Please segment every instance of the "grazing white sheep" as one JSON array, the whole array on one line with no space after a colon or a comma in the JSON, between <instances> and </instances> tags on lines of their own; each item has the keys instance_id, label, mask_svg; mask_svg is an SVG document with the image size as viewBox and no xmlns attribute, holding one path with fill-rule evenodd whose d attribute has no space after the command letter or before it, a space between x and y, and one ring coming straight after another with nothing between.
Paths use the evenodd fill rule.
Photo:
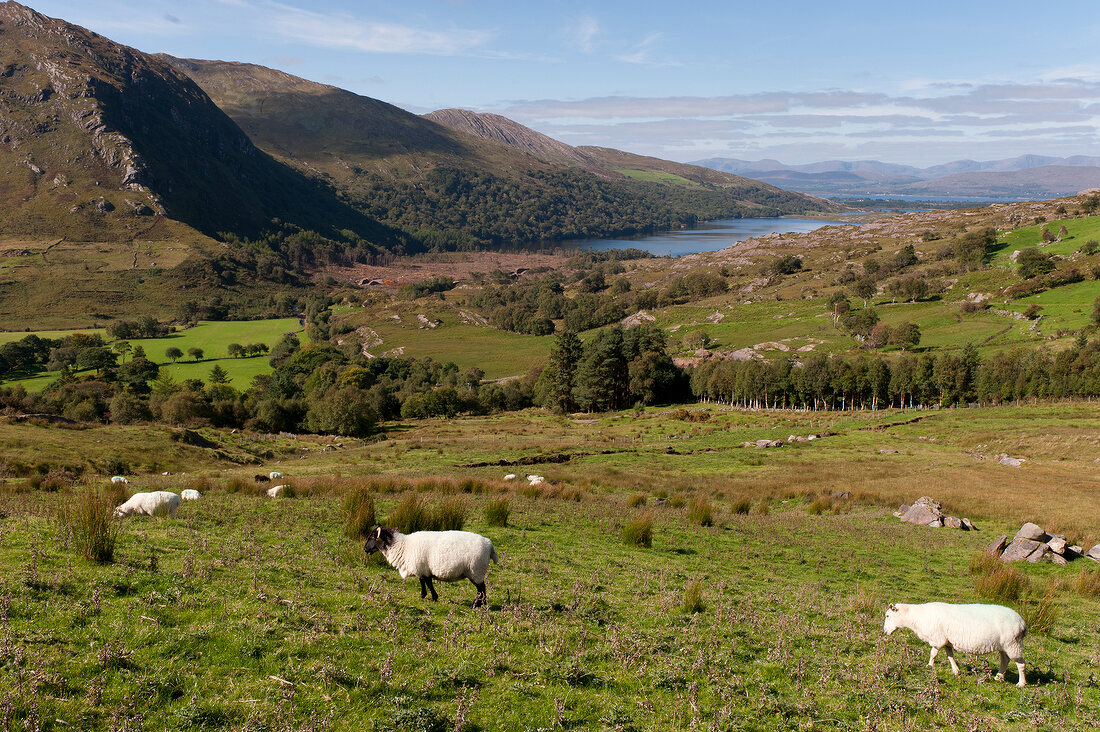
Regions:
<instances>
[{"instance_id":1,"label":"grazing white sheep","mask_svg":"<svg viewBox=\"0 0 1100 732\"><path fill-rule=\"evenodd\" d=\"M182 501L189 501L198 500L201 496L200 492L196 490L192 489L186 489L180 492L180 497Z\"/></svg>"},{"instance_id":2,"label":"grazing white sheep","mask_svg":"<svg viewBox=\"0 0 1100 732\"><path fill-rule=\"evenodd\" d=\"M283 495L288 490L289 486L285 484L281 484L272 487L266 490L266 495L271 498L277 498Z\"/></svg>"},{"instance_id":3,"label":"grazing white sheep","mask_svg":"<svg viewBox=\"0 0 1100 732\"><path fill-rule=\"evenodd\" d=\"M545 477L538 475L531 474L533 475L527 475L526 478L531 486L545 483Z\"/></svg>"},{"instance_id":4,"label":"grazing white sheep","mask_svg":"<svg viewBox=\"0 0 1100 732\"><path fill-rule=\"evenodd\" d=\"M898 628L909 628L923 641L932 646L928 665L932 667L939 648L945 648L953 673L959 675L959 669L954 658L954 650L970 653L988 653L996 651L1000 652L1000 670L995 680L1003 680L1010 659L1017 664L1019 678L1017 687L1025 687L1025 667L1022 651L1022 641L1027 632L1026 623L1018 613L1004 606L987 604L950 604L939 602L921 604L890 604L885 613L884 632L888 635Z\"/></svg>"},{"instance_id":5,"label":"grazing white sheep","mask_svg":"<svg viewBox=\"0 0 1100 732\"><path fill-rule=\"evenodd\" d=\"M121 484L123 485L128 484L129 481L123 476L116 475L111 477L111 484Z\"/></svg>"},{"instance_id":6,"label":"grazing white sheep","mask_svg":"<svg viewBox=\"0 0 1100 732\"><path fill-rule=\"evenodd\" d=\"M159 513L165 513L171 518L175 517L180 504L180 496L174 493L166 491L136 493L115 509L114 515L121 518L136 515L144 515L153 516Z\"/></svg>"},{"instance_id":7,"label":"grazing white sheep","mask_svg":"<svg viewBox=\"0 0 1100 732\"><path fill-rule=\"evenodd\" d=\"M517 479L517 474L513 474L509 473L511 474L506 474L503 478L504 481L513 481Z\"/></svg>"},{"instance_id":8,"label":"grazing white sheep","mask_svg":"<svg viewBox=\"0 0 1100 732\"><path fill-rule=\"evenodd\" d=\"M277 480L283 477L281 473L277 471L271 471L268 476L270 480Z\"/></svg>"},{"instance_id":9,"label":"grazing white sheep","mask_svg":"<svg viewBox=\"0 0 1100 732\"><path fill-rule=\"evenodd\" d=\"M419 531L407 535L386 527L377 527L363 546L367 555L380 551L391 565L398 570L402 578L415 575L420 581L422 600L430 590L433 602L439 600L433 584L434 579L451 582L469 579L477 590L474 607L484 604L486 600L485 580L490 560L499 564L499 559L490 539L475 533L463 531Z\"/></svg>"}]
</instances>

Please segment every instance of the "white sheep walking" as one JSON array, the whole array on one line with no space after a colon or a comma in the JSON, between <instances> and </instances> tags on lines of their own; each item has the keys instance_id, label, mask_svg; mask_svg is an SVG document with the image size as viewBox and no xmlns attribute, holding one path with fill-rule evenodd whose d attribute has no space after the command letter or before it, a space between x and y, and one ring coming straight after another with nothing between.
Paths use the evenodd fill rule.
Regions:
<instances>
[{"instance_id":1,"label":"white sheep walking","mask_svg":"<svg viewBox=\"0 0 1100 732\"><path fill-rule=\"evenodd\" d=\"M117 485L125 485L129 483L128 479L125 476L116 475L111 477L111 483Z\"/></svg>"},{"instance_id":2,"label":"white sheep walking","mask_svg":"<svg viewBox=\"0 0 1100 732\"><path fill-rule=\"evenodd\" d=\"M412 575L420 579L422 600L430 590L433 602L439 600L433 584L434 579L451 582L469 579L477 590L474 608L486 603L486 588L484 583L490 561L499 564L499 559L491 540L476 533L463 531L419 531L407 535L392 529L378 526L364 545L364 551L369 555L379 550L404 579Z\"/></svg>"},{"instance_id":3,"label":"white sheep walking","mask_svg":"<svg viewBox=\"0 0 1100 732\"><path fill-rule=\"evenodd\" d=\"M929 667L934 666L934 660L940 648L945 648L954 675L959 675L959 668L954 658L954 649L966 653L990 653L996 651L1000 652L1000 670L995 678L1002 681L1010 659L1017 665L1019 677L1017 687L1025 687L1025 667L1022 651L1022 641L1027 632L1026 623L1018 613L1004 606L985 604L950 604L939 602L922 604L890 604L885 613L884 632L889 635L898 628L908 628L931 647Z\"/></svg>"},{"instance_id":4,"label":"white sheep walking","mask_svg":"<svg viewBox=\"0 0 1100 732\"><path fill-rule=\"evenodd\" d=\"M200 491L193 489L185 489L180 492L180 497L182 501L188 501L199 500L201 496Z\"/></svg>"},{"instance_id":5,"label":"white sheep walking","mask_svg":"<svg viewBox=\"0 0 1100 732\"><path fill-rule=\"evenodd\" d=\"M179 495L168 491L139 492L132 496L125 502L117 507L114 511L115 516L121 518L136 515L144 515L153 516L159 513L166 513L170 519L175 517L181 501Z\"/></svg>"}]
</instances>

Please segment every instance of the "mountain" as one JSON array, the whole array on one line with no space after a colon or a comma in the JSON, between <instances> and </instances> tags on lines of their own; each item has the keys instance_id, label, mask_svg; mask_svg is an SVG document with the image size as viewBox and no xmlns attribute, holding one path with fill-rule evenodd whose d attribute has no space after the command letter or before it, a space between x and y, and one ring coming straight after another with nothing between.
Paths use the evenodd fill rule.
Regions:
<instances>
[{"instance_id":1,"label":"mountain","mask_svg":"<svg viewBox=\"0 0 1100 732\"><path fill-rule=\"evenodd\" d=\"M1100 157L1074 156L1066 158L1032 155L1023 155L1012 158L990 161L961 160L925 168L874 161L831 161L789 166L772 159L749 161L731 158L712 158L696 161L697 165L758 179L782 187L818 195L887 195L964 196L998 198L1048 198L1070 195L1095 186L1100 166Z\"/></svg>"},{"instance_id":2,"label":"mountain","mask_svg":"<svg viewBox=\"0 0 1100 732\"><path fill-rule=\"evenodd\" d=\"M78 239L130 238L165 217L210 235L224 230L244 234L258 233L273 218L320 230L339 225L383 240L391 235L385 228L338 200L331 190L258 150L244 133L195 83L160 59L119 44L83 28L42 15L14 2L0 3L0 171L0 199L3 210L2 232L61 236Z\"/></svg>"},{"instance_id":3,"label":"mountain","mask_svg":"<svg viewBox=\"0 0 1100 732\"><path fill-rule=\"evenodd\" d=\"M835 204L756 182L680 164L594 148L573 148L498 115L484 115L462 110L443 110L419 117L387 103L257 65L160 56L178 70L190 76L245 131L259 148L303 173L328 181L351 205L394 226L416 233L427 246L449 248L508 245L533 241L626 234L690 224L699 219L757 215L770 216L835 208Z\"/></svg>"}]
</instances>

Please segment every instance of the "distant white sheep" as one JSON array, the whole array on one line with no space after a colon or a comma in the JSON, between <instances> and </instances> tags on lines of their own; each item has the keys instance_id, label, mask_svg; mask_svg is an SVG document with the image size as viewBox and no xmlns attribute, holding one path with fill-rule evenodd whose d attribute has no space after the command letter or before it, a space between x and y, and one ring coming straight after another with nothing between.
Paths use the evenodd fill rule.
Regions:
<instances>
[{"instance_id":1,"label":"distant white sheep","mask_svg":"<svg viewBox=\"0 0 1100 732\"><path fill-rule=\"evenodd\" d=\"M990 653L996 651L1000 653L1000 670L995 680L1003 680L1010 659L1017 665L1019 676L1017 687L1025 687L1025 666L1022 654L1022 641L1027 632L1026 623L1018 613L1004 606L985 604L950 604L939 602L922 604L890 604L885 613L884 632L888 635L898 628L909 628L923 641L932 646L928 665L932 667L939 648L945 648L953 673L959 675L959 669L953 656L954 649L966 653Z\"/></svg>"},{"instance_id":2,"label":"distant white sheep","mask_svg":"<svg viewBox=\"0 0 1100 732\"><path fill-rule=\"evenodd\" d=\"M513 474L509 473L511 474L506 474L503 478L504 481L513 481L517 479L517 474Z\"/></svg>"},{"instance_id":3,"label":"distant white sheep","mask_svg":"<svg viewBox=\"0 0 1100 732\"><path fill-rule=\"evenodd\" d=\"M486 603L485 579L490 561L499 564L499 559L491 540L476 533L463 531L419 531L407 535L386 527L377 527L363 546L367 555L379 551L404 579L412 575L420 579L422 600L430 590L433 602L439 600L433 584L434 579L451 582L469 579L477 590L474 608Z\"/></svg>"},{"instance_id":4,"label":"distant white sheep","mask_svg":"<svg viewBox=\"0 0 1100 732\"><path fill-rule=\"evenodd\" d=\"M201 496L200 492L196 490L192 489L186 489L180 492L180 497L182 501L191 501L198 500Z\"/></svg>"},{"instance_id":5,"label":"distant white sheep","mask_svg":"<svg viewBox=\"0 0 1100 732\"><path fill-rule=\"evenodd\" d=\"M543 484L546 482L544 477L539 475L527 475L526 478L531 486Z\"/></svg>"},{"instance_id":6,"label":"distant white sheep","mask_svg":"<svg viewBox=\"0 0 1100 732\"><path fill-rule=\"evenodd\" d=\"M283 477L281 473L276 471L271 471L268 476L270 480L277 480Z\"/></svg>"},{"instance_id":7,"label":"distant white sheep","mask_svg":"<svg viewBox=\"0 0 1100 732\"><path fill-rule=\"evenodd\" d=\"M117 485L122 484L120 485L125 485L130 482L123 476L116 475L111 477L111 483Z\"/></svg>"},{"instance_id":8,"label":"distant white sheep","mask_svg":"<svg viewBox=\"0 0 1100 732\"><path fill-rule=\"evenodd\" d=\"M271 487L265 491L266 495L271 498L276 498L280 497L286 492L290 485L282 484Z\"/></svg>"},{"instance_id":9,"label":"distant white sheep","mask_svg":"<svg viewBox=\"0 0 1100 732\"><path fill-rule=\"evenodd\" d=\"M175 518L180 502L180 496L174 493L166 491L136 493L115 509L114 515L120 518L135 515L145 515L152 516L165 513L171 518Z\"/></svg>"}]
</instances>

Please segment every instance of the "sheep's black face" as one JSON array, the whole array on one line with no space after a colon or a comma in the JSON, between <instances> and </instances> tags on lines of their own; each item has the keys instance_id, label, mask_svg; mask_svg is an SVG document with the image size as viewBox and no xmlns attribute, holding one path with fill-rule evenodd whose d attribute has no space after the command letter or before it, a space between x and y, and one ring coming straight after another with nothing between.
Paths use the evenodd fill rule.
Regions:
<instances>
[{"instance_id":1,"label":"sheep's black face","mask_svg":"<svg viewBox=\"0 0 1100 732\"><path fill-rule=\"evenodd\" d=\"M378 527L373 531L371 535L365 543L364 550L368 555L378 551L381 551L389 547L393 541L393 534L392 530L382 527Z\"/></svg>"}]
</instances>

